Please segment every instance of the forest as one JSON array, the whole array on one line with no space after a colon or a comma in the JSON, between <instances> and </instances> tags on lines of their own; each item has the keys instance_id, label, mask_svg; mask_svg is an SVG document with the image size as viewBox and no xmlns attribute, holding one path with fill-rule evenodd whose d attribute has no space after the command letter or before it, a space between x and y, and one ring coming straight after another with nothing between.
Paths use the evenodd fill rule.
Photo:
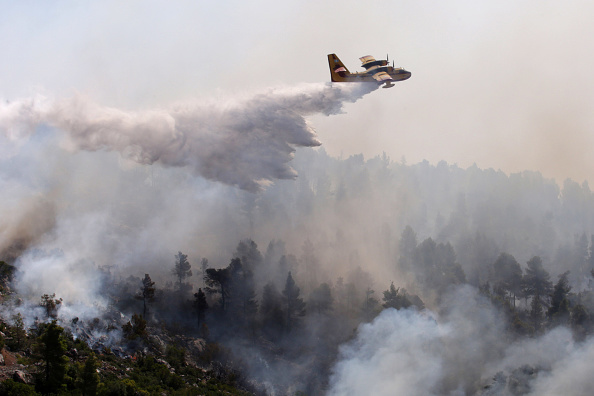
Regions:
<instances>
[{"instance_id":1,"label":"forest","mask_svg":"<svg viewBox=\"0 0 594 396\"><path fill-rule=\"evenodd\" d=\"M566 180L561 184L530 171L513 174L474 166L464 169L443 162L411 164L382 155L367 160L360 156L333 159L322 149L298 150L293 163L299 178L274 183L258 194L188 178L181 171L157 167L109 168L111 191L82 203L77 189L60 198L74 204L55 206L48 227L14 227L12 242L2 244L2 329L5 354L19 361L22 381L4 376L2 394L95 394L106 395L155 394L243 394L296 395L393 394L385 389L398 389L407 394L523 395L540 394L545 387L554 392L591 381L587 376L573 380L573 385L558 381L560 363L576 364L591 352L594 308L592 285L594 265L594 197L587 184ZM96 244L78 244L72 234L84 229L84 238L101 240ZM96 229L88 230L79 224L101 211ZM38 209L20 217L36 219Z\"/></svg>"}]
</instances>

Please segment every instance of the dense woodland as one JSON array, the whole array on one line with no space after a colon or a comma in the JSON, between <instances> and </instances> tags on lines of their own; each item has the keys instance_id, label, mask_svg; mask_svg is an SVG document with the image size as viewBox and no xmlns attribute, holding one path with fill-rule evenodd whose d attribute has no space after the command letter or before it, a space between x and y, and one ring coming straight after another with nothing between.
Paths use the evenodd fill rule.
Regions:
<instances>
[{"instance_id":1,"label":"dense woodland","mask_svg":"<svg viewBox=\"0 0 594 396\"><path fill-rule=\"evenodd\" d=\"M97 266L95 277L107 302L97 318L65 317L63 307L69 304L57 289L26 302L17 294L21 256L36 246L6 249L3 265L3 320L5 349L19 358L31 378L22 385L9 378L3 384L3 394L49 393L119 395L142 394L216 394L223 387L232 394L326 394L341 346L355 338L359 325L372 322L385 309L433 311L438 319L453 289L468 286L476 289L481 304L494 307L505 330L506 342L539 337L560 325L570 329L576 342L586 342L594 330L594 296L592 286L594 263L594 197L587 184L567 180L561 186L534 171L508 175L496 170L464 169L444 163L407 165L404 159L395 163L384 155L367 160L358 155L344 159L331 158L322 150L301 150L294 160L300 176L296 181L280 181L258 194L230 190L216 204L210 228L232 230L225 233L226 259L220 249L210 256L208 242L198 241L190 251L169 250L167 261L137 263L119 269L117 261L108 266ZM463 386L465 394L488 394L479 378ZM129 186L139 175L138 170L120 175ZM439 385L444 394L457 388L446 381ZM529 378L525 388L515 388L513 395L530 393ZM165 175L165 170L152 178L150 188ZM39 256L57 253L36 251ZM149 189L138 183L135 190Z\"/></svg>"}]
</instances>

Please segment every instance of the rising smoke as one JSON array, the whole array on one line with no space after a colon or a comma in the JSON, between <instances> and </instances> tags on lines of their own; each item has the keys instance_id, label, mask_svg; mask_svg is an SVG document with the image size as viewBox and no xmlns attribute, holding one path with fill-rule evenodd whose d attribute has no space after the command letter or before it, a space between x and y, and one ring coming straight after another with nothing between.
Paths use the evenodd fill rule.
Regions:
<instances>
[{"instance_id":1,"label":"rising smoke","mask_svg":"<svg viewBox=\"0 0 594 396\"><path fill-rule=\"evenodd\" d=\"M69 314L84 317L95 314L94 305L103 306L98 267L127 269L134 274L141 265L141 272L171 261L172 250L195 251L195 240L200 239L201 253L215 263L218 255L227 257L230 246L246 236L246 228L238 226L237 214L227 215L246 194L223 185L237 186L248 192L256 192L278 180L296 178L297 174L290 164L296 147L313 147L321 144L305 117L314 114L339 114L345 102L353 102L378 87L366 84L304 84L299 86L272 88L260 93L202 102L177 103L167 109L132 111L103 107L83 97L55 100L40 96L0 104L0 133L2 161L0 180L3 196L0 206L0 254L5 261L18 260L19 273L15 287L22 296L36 302L41 294L58 292ZM223 183L218 186L202 179ZM144 165L153 165L149 173Z\"/></svg>"},{"instance_id":2,"label":"rising smoke","mask_svg":"<svg viewBox=\"0 0 594 396\"><path fill-rule=\"evenodd\" d=\"M508 340L502 325L501 314L471 287L463 287L451 292L443 305L444 315L437 315L429 311L419 312L415 310L384 310L372 323L361 325L355 339L341 347L339 360L334 368L328 395L342 396L368 394L381 395L478 395L485 396L589 394L592 388L592 369L582 363L590 359L594 350L594 342L590 340L583 343L575 342L568 328L560 327L533 339Z\"/></svg>"}]
</instances>

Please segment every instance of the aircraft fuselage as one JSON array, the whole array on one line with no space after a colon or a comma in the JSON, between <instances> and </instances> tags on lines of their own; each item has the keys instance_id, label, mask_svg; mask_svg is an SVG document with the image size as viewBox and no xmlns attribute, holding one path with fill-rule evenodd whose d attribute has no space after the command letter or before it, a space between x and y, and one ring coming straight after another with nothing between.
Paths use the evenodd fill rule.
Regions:
<instances>
[{"instance_id":1,"label":"aircraft fuselage","mask_svg":"<svg viewBox=\"0 0 594 396\"><path fill-rule=\"evenodd\" d=\"M328 59L331 75L332 82L374 82L378 84L385 84L383 88L388 88L394 86L393 82L406 80L411 77L411 72L402 68L398 68L388 65L388 60L376 60L372 57L368 56L361 58L363 66L367 71L361 72L351 73L335 54L329 54Z\"/></svg>"},{"instance_id":2,"label":"aircraft fuselage","mask_svg":"<svg viewBox=\"0 0 594 396\"><path fill-rule=\"evenodd\" d=\"M341 77L339 72L338 74L341 79L333 80L331 81L342 82L377 82L372 76L373 74L367 71L363 72L348 73ZM400 81L405 80L411 77L412 73L404 69L400 68L394 68L390 66L385 67L381 67L382 71L384 71L390 75L394 81Z\"/></svg>"}]
</instances>

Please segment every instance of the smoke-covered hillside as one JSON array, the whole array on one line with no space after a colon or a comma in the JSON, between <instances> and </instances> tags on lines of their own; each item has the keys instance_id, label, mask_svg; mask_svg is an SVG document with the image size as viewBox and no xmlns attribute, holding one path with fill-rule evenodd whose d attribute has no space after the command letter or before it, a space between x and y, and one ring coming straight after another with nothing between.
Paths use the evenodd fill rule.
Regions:
<instances>
[{"instance_id":1,"label":"smoke-covered hillside","mask_svg":"<svg viewBox=\"0 0 594 396\"><path fill-rule=\"evenodd\" d=\"M543 394L542 389L566 389L568 366L575 367L591 348L589 337L594 306L590 288L594 199L588 185L567 180L561 186L533 171L509 175L499 171L440 164L394 162L388 156L332 158L323 149L299 149L291 163L298 175L297 180L278 180L256 193L195 177L182 166L141 165L108 151L71 153L56 129L37 126L37 132L6 151L2 164L2 258L17 269L12 286L20 300L4 300L5 321L20 312L29 327L45 317L38 301L43 293L64 299L56 315L68 329L75 316L79 327L100 318L111 318L108 342L126 341L125 324L136 314L143 314L150 326L159 325L192 337L202 337L225 348L224 361L258 384L255 389L271 394L364 394ZM146 273L155 284L154 300L138 299ZM585 386L591 376L577 367L571 386ZM182 271L185 256L191 272Z\"/></svg>"}]
</instances>

